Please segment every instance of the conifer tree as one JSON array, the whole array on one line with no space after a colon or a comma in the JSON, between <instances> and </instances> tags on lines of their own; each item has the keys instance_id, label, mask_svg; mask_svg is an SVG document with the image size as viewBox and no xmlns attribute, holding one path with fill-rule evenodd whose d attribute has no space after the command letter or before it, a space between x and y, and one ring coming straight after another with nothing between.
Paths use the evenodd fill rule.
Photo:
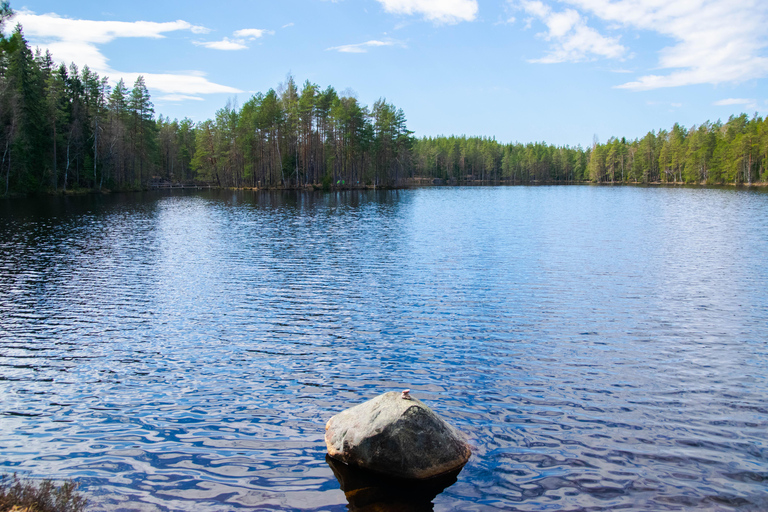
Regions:
<instances>
[{"instance_id":1,"label":"conifer tree","mask_svg":"<svg viewBox=\"0 0 768 512\"><path fill-rule=\"evenodd\" d=\"M143 76L139 76L134 84L127 101L127 109L129 114L130 122L132 161L132 171L135 175L138 160L138 184L145 183L145 171L149 172L149 153L154 147L154 125L153 120L154 110L146 84Z\"/></svg>"}]
</instances>

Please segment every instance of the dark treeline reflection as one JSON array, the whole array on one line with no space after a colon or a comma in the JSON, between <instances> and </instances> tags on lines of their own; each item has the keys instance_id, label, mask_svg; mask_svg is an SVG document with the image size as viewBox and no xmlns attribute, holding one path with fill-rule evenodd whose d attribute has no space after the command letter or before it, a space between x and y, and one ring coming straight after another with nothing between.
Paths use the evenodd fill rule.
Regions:
<instances>
[{"instance_id":1,"label":"dark treeline reflection","mask_svg":"<svg viewBox=\"0 0 768 512\"><path fill-rule=\"evenodd\" d=\"M50 53L31 50L19 25L9 37L0 36L0 194L21 194L78 189L126 190L183 183L224 187L292 188L311 187L335 188L394 187L440 179L453 183L571 183L575 182L748 184L768 181L768 119L744 115L688 128L677 125L634 140L612 137L603 145L596 140L590 148L550 145L543 142L502 144L491 137L444 136L416 138L407 127L405 112L382 98L369 107L360 103L352 91L341 92L306 81L300 86L291 75L275 89L254 95L241 106L229 103L211 119L196 123L187 118L180 121L156 115L144 77L139 77L130 90L121 78L114 86L87 67L56 65ZM14 14L6 0L0 3L0 28L11 21Z\"/></svg>"},{"instance_id":2,"label":"dark treeline reflection","mask_svg":"<svg viewBox=\"0 0 768 512\"><path fill-rule=\"evenodd\" d=\"M271 213L280 212L304 214L319 210L325 215L333 214L346 215L363 207L375 207L381 213L387 210L394 210L402 200L402 190L372 189L335 190L329 192L306 190L241 190L237 191L213 189L209 190L168 190L127 193L80 195L72 196L62 195L50 196L31 201L20 198L12 198L0 203L0 218L6 222L39 222L43 224L64 222L68 219L81 224L91 218L107 215L122 215L135 214L147 216L154 215L166 199L194 198L228 207L252 208Z\"/></svg>"}]
</instances>

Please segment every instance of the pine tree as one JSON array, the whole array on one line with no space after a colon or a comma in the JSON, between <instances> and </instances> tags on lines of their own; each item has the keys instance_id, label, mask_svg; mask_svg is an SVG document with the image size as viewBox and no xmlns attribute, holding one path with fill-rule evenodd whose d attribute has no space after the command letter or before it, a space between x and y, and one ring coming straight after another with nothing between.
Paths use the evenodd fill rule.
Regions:
<instances>
[{"instance_id":1,"label":"pine tree","mask_svg":"<svg viewBox=\"0 0 768 512\"><path fill-rule=\"evenodd\" d=\"M135 176L136 163L138 159L139 175L138 181L140 185L146 182L144 175L145 171L149 172L149 152L155 147L154 130L155 126L153 122L154 108L143 76L139 76L136 81L128 99L127 106L131 123L132 169Z\"/></svg>"}]
</instances>

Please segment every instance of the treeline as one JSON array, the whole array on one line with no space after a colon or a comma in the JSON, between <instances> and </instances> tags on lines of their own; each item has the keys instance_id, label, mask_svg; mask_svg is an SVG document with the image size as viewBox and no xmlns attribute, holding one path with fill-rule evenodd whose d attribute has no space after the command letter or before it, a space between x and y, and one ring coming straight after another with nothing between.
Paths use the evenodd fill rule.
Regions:
<instances>
[{"instance_id":1,"label":"treeline","mask_svg":"<svg viewBox=\"0 0 768 512\"><path fill-rule=\"evenodd\" d=\"M114 86L87 67L54 65L51 53L33 52L24 37L19 25L10 37L0 39L0 170L6 194L78 188L97 189L135 189L159 182L205 183L223 187L271 187L396 185L411 171L412 132L407 130L404 112L382 99L369 108L360 104L353 94L340 94L332 87L323 89L307 81L300 89L291 76L278 89L254 95L240 108L229 104L217 112L214 119L198 123L188 120L155 119L153 105L143 78L139 77L129 91L122 79ZM7 2L0 3L3 24L13 15Z\"/></svg>"},{"instance_id":2,"label":"treeline","mask_svg":"<svg viewBox=\"0 0 768 512\"><path fill-rule=\"evenodd\" d=\"M591 148L558 147L542 143L516 144L500 144L495 139L458 137L423 138L416 141L412 158L415 176L438 178L458 183L470 181L509 183L565 183L589 181L599 183L658 183L747 184L768 182L768 117L731 116L727 122L706 123L687 129L677 124L670 130L651 131L641 139L610 138L605 144L595 142Z\"/></svg>"},{"instance_id":3,"label":"treeline","mask_svg":"<svg viewBox=\"0 0 768 512\"><path fill-rule=\"evenodd\" d=\"M768 118L764 119L756 115L750 119L745 114L730 117L726 123L707 123L687 129L677 124L669 131L650 132L641 139L632 141L613 138L604 144L595 144L591 152L589 164L589 178L595 182L667 183L748 184L759 182L768 182Z\"/></svg>"},{"instance_id":4,"label":"treeline","mask_svg":"<svg viewBox=\"0 0 768 512\"><path fill-rule=\"evenodd\" d=\"M660 130L634 140L612 138L587 148L549 145L544 143L502 144L491 138L461 136L414 138L402 110L380 98L371 108L359 103L352 93L339 93L331 86L324 89L307 81L299 88L292 76L275 89L254 95L241 107L229 103L210 120L197 122L156 117L144 79L139 76L130 90L121 79L114 86L87 67L55 65L50 53L32 52L19 25L8 38L0 34L0 193L26 193L80 189L134 190L159 183L195 183L226 187L330 187L399 186L438 179L448 183L665 183L747 184L768 181L768 118L740 116L687 129L676 124L670 131ZM13 15L7 1L0 1L0 29Z\"/></svg>"},{"instance_id":5,"label":"treeline","mask_svg":"<svg viewBox=\"0 0 768 512\"><path fill-rule=\"evenodd\" d=\"M321 184L350 186L379 185L391 186L400 182L410 168L410 158L413 139L402 110L383 100L378 100L370 110L350 94L339 94L330 86L323 90L308 81L300 89L290 75L278 89L256 94L239 109L229 104L217 112L215 118L198 124L195 129L196 135L195 153L192 162L197 179L225 187L298 187ZM169 169L164 164L160 174L165 175Z\"/></svg>"},{"instance_id":6,"label":"treeline","mask_svg":"<svg viewBox=\"0 0 768 512\"><path fill-rule=\"evenodd\" d=\"M50 54L33 53L19 26L9 38L0 36L0 172L6 194L77 188L133 188L147 182L156 168L158 152L163 133L161 121L155 122L150 97L143 78L139 77L132 90L128 90L121 79L113 89L108 84L107 77L102 77L85 67L81 71L75 66L55 65ZM0 27L13 15L6 1L0 4ZM192 123L180 123L178 132ZM194 151L191 143L187 150Z\"/></svg>"},{"instance_id":7,"label":"treeline","mask_svg":"<svg viewBox=\"0 0 768 512\"><path fill-rule=\"evenodd\" d=\"M513 144L502 144L491 138L450 136L452 137L421 138L415 142L413 158L414 176L445 180L454 183L470 182L522 184L529 183L567 183L582 182L589 179L588 168L590 151L582 148L560 147L543 143Z\"/></svg>"}]
</instances>

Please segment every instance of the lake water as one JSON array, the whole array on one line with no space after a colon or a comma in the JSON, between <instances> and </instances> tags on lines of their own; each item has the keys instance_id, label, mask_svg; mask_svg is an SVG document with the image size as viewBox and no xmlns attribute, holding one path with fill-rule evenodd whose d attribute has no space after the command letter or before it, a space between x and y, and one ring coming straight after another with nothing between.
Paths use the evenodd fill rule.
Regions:
<instances>
[{"instance_id":1,"label":"lake water","mask_svg":"<svg viewBox=\"0 0 768 512\"><path fill-rule=\"evenodd\" d=\"M429 504L412 504L411 510L767 510L768 501L768 193L749 190L570 186L566 187L451 188L329 193L177 192L0 201L0 471L78 480L95 510L344 510L350 506L325 458L324 425L331 415L383 392L406 388L466 434L475 453L456 481Z\"/></svg>"}]
</instances>

